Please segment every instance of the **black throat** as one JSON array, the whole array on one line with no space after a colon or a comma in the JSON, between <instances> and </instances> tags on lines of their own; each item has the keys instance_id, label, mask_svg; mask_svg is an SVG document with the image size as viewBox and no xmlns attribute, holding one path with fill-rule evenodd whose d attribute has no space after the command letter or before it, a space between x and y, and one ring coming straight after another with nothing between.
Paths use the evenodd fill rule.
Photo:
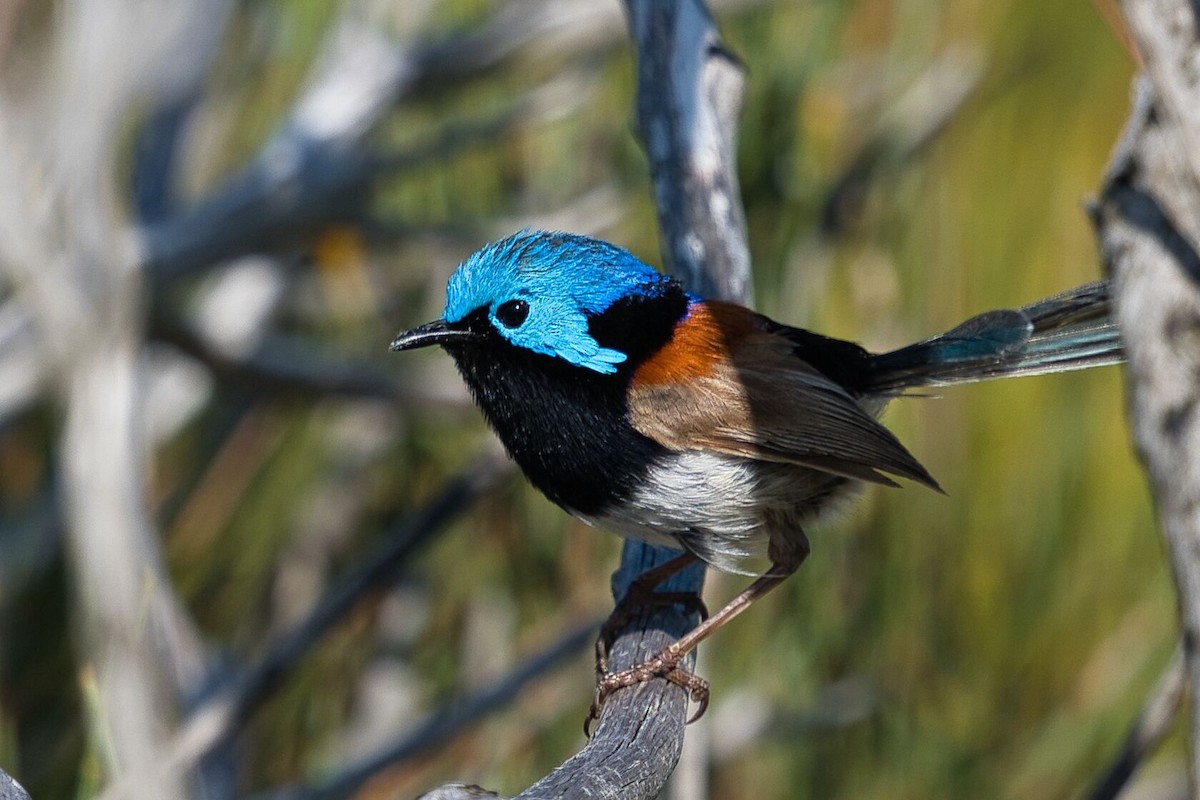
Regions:
<instances>
[{"instance_id":1,"label":"black throat","mask_svg":"<svg viewBox=\"0 0 1200 800\"><path fill-rule=\"evenodd\" d=\"M589 332L603 347L616 349L629 356L612 375L600 373L512 345L493 329L483 308L468 316L463 322L481 337L477 341L446 346L479 406L509 452L531 482L551 500L569 511L593 517L631 494L653 464L667 453L663 447L632 429L627 414L627 391L633 370L670 340L676 324L687 311L688 299L679 284L671 281L657 297L627 297L589 320Z\"/></svg>"}]
</instances>

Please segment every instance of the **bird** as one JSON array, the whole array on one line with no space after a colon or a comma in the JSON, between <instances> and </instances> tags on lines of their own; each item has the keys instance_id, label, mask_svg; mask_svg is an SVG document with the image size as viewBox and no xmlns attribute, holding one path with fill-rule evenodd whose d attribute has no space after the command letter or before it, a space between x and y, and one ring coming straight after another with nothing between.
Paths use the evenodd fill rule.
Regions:
<instances>
[{"instance_id":1,"label":"bird","mask_svg":"<svg viewBox=\"0 0 1200 800\"><path fill-rule=\"evenodd\" d=\"M942 491L934 477L877 418L889 401L922 388L1120 363L1124 356L1104 282L1091 283L1020 308L985 312L944 333L883 353L778 322L738 304L703 298L618 246L580 234L526 229L481 247L459 264L448 281L442 318L397 334L389 347L393 352L438 345L450 355L485 418L529 481L556 505L592 526L681 552L639 579L626 599L642 603L660 582L696 559L721 571L756 575L747 588L659 654L630 669L609 673L601 645L598 660L599 683L589 722L599 714L605 698L623 687L661 676L685 688L704 713L708 683L678 666L689 651L797 570L810 551L806 528L869 484L897 487L899 478ZM746 568L765 556L771 566L763 572ZM623 599L609 624L629 608Z\"/></svg>"}]
</instances>

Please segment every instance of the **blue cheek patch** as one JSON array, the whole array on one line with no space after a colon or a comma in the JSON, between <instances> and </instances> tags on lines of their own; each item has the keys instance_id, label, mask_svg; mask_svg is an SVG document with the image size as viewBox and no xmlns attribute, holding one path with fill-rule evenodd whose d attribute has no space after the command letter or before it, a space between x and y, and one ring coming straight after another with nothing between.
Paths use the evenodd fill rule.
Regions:
<instances>
[{"instance_id":1,"label":"blue cheek patch","mask_svg":"<svg viewBox=\"0 0 1200 800\"><path fill-rule=\"evenodd\" d=\"M603 348L596 345L590 353L563 354L559 352L559 356L578 366L590 369L601 374L614 374L617 370L617 365L627 360L627 356L619 351L609 348ZM578 361L574 356L579 356Z\"/></svg>"},{"instance_id":2,"label":"blue cheek patch","mask_svg":"<svg viewBox=\"0 0 1200 800\"><path fill-rule=\"evenodd\" d=\"M566 298L539 298L531 303L531 312L524 324L512 330L495 321L493 308L492 322L498 332L514 345L544 355L560 358L573 365L589 369L601 374L611 374L617 371L617 365L627 361L627 355L615 349L602 347L587 331L588 323L586 315L571 307Z\"/></svg>"},{"instance_id":3,"label":"blue cheek patch","mask_svg":"<svg viewBox=\"0 0 1200 800\"><path fill-rule=\"evenodd\" d=\"M576 366L589 369L601 374L614 374L617 370L617 365L627 360L627 356L619 351L609 348L603 348L593 342L591 347L577 347L570 349L554 348L536 345L521 345L527 349L545 355L560 358Z\"/></svg>"}]
</instances>

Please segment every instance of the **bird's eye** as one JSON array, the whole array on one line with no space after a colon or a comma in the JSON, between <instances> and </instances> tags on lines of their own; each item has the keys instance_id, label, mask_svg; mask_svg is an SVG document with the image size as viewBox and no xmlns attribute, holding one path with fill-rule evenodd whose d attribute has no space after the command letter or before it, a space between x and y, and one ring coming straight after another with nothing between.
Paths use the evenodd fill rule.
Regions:
<instances>
[{"instance_id":1,"label":"bird's eye","mask_svg":"<svg viewBox=\"0 0 1200 800\"><path fill-rule=\"evenodd\" d=\"M509 328L516 328L523 324L529 313L529 305L525 300L515 299L504 302L495 310L495 317L500 323Z\"/></svg>"}]
</instances>

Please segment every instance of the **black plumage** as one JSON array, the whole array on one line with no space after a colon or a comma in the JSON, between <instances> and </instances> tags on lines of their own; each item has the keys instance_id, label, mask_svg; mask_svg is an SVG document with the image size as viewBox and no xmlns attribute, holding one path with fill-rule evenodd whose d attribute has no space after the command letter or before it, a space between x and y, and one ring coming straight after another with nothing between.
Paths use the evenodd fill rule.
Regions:
<instances>
[{"instance_id":1,"label":"black plumage","mask_svg":"<svg viewBox=\"0 0 1200 800\"><path fill-rule=\"evenodd\" d=\"M628 420L627 392L630 379L637 366L670 339L676 322L687 312L687 296L676 282L655 297L637 295L617 301L605 312L589 317L589 332L599 343L630 355L613 374L603 374L512 345L496 332L484 307L467 316L458 326L476 335L471 339L445 345L483 413L529 480L552 501L571 512L590 517L601 515L610 506L624 501L643 480L650 467L665 457L667 449L633 429Z\"/></svg>"}]
</instances>

